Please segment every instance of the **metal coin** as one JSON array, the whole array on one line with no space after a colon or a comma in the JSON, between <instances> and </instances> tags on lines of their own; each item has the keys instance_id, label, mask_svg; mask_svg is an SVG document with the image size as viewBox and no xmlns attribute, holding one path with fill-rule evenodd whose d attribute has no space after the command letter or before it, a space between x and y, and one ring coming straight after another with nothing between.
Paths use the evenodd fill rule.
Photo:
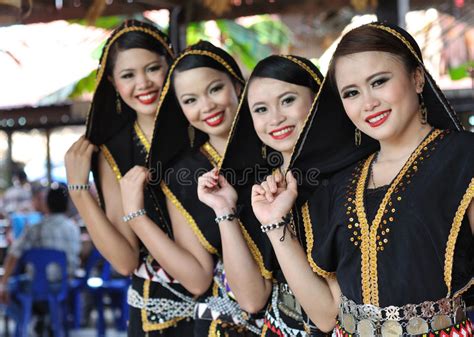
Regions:
<instances>
[{"instance_id":1,"label":"metal coin","mask_svg":"<svg viewBox=\"0 0 474 337\"><path fill-rule=\"evenodd\" d=\"M431 325L433 330L440 330L448 327L452 325L452 321L450 317L447 315L435 315L432 320Z\"/></svg>"},{"instance_id":2,"label":"metal coin","mask_svg":"<svg viewBox=\"0 0 474 337\"><path fill-rule=\"evenodd\" d=\"M375 335L375 329L374 325L371 320L366 319L364 319L360 321L357 326L357 331L360 337L374 337Z\"/></svg>"},{"instance_id":3,"label":"metal coin","mask_svg":"<svg viewBox=\"0 0 474 337\"><path fill-rule=\"evenodd\" d=\"M356 324L354 316L351 314L346 314L343 314L343 326L345 331L351 334L354 334L356 331Z\"/></svg>"},{"instance_id":4,"label":"metal coin","mask_svg":"<svg viewBox=\"0 0 474 337\"><path fill-rule=\"evenodd\" d=\"M429 328L428 324L424 319L416 317L413 317L408 321L406 331L407 329L408 334L413 335L419 335L424 334L429 332Z\"/></svg>"},{"instance_id":5,"label":"metal coin","mask_svg":"<svg viewBox=\"0 0 474 337\"><path fill-rule=\"evenodd\" d=\"M402 326L401 326L399 322L392 320L387 320L387 321L383 323L381 330L382 336L385 337L397 337L402 336L403 332Z\"/></svg>"}]
</instances>

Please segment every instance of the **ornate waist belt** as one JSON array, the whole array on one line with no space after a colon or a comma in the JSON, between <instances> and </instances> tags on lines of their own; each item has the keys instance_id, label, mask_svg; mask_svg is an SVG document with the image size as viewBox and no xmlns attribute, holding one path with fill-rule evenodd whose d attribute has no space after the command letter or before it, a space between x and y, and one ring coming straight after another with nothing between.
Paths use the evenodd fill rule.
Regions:
<instances>
[{"instance_id":1,"label":"ornate waist belt","mask_svg":"<svg viewBox=\"0 0 474 337\"><path fill-rule=\"evenodd\" d=\"M444 298L437 301L427 301L417 304L409 304L399 307L395 306L381 307L366 304L362 305L358 304L342 295L339 317L339 323L341 327L349 333L364 337L380 336L387 337L393 337L424 334L433 331L440 330L461 322L466 318L465 304L462 300L460 296L455 298Z\"/></svg>"}]
</instances>

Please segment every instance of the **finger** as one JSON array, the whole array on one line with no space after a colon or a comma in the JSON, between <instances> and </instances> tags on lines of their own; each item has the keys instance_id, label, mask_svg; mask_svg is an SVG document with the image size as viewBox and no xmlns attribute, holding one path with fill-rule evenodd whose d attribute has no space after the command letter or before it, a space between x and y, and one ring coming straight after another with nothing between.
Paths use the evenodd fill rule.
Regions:
<instances>
[{"instance_id":1,"label":"finger","mask_svg":"<svg viewBox=\"0 0 474 337\"><path fill-rule=\"evenodd\" d=\"M268 182L267 183L266 181L262 183L261 186L265 191L265 196L268 201L271 202L273 201L273 194L270 189Z\"/></svg>"},{"instance_id":2,"label":"finger","mask_svg":"<svg viewBox=\"0 0 474 337\"><path fill-rule=\"evenodd\" d=\"M80 146L78 150L81 154L85 152L86 152L87 148L90 143L87 139L83 138L81 140Z\"/></svg>"},{"instance_id":3,"label":"finger","mask_svg":"<svg viewBox=\"0 0 474 337\"><path fill-rule=\"evenodd\" d=\"M297 192L297 181L295 177L293 175L291 171L292 170L289 170L286 175L287 189Z\"/></svg>"},{"instance_id":4,"label":"finger","mask_svg":"<svg viewBox=\"0 0 474 337\"><path fill-rule=\"evenodd\" d=\"M217 180L218 178L218 182L221 187L226 187L230 185L224 176L220 175L218 175Z\"/></svg>"},{"instance_id":5,"label":"finger","mask_svg":"<svg viewBox=\"0 0 474 337\"><path fill-rule=\"evenodd\" d=\"M283 179L283 176L280 170L281 169L278 169L273 176L274 176L275 181L276 183L280 183Z\"/></svg>"},{"instance_id":6,"label":"finger","mask_svg":"<svg viewBox=\"0 0 474 337\"><path fill-rule=\"evenodd\" d=\"M271 193L276 193L277 191L277 184L273 175L271 175L267 177L267 182L270 189Z\"/></svg>"},{"instance_id":7,"label":"finger","mask_svg":"<svg viewBox=\"0 0 474 337\"><path fill-rule=\"evenodd\" d=\"M257 196L263 195L265 194L265 190L258 184L254 184L252 188L252 197Z\"/></svg>"}]
</instances>

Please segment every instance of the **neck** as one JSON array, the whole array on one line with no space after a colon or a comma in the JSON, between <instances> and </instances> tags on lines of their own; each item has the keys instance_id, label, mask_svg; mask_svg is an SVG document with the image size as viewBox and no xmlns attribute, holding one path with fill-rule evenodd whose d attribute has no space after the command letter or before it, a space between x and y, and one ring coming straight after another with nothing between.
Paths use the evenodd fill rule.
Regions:
<instances>
[{"instance_id":1,"label":"neck","mask_svg":"<svg viewBox=\"0 0 474 337\"><path fill-rule=\"evenodd\" d=\"M380 162L389 161L396 161L407 158L416 148L431 130L431 126L427 124L416 123L412 123L413 126L408 128L397 135L389 139L380 141L380 150L377 161Z\"/></svg>"},{"instance_id":2,"label":"neck","mask_svg":"<svg viewBox=\"0 0 474 337\"><path fill-rule=\"evenodd\" d=\"M153 115L148 115L138 114L137 112L137 122L141 129L145 135L148 141L150 141L152 137L153 133L154 124L155 120L155 116Z\"/></svg>"},{"instance_id":3,"label":"neck","mask_svg":"<svg viewBox=\"0 0 474 337\"><path fill-rule=\"evenodd\" d=\"M221 156L223 156L226 148L228 134L226 134L225 137L219 136L213 136L209 135L209 142L212 146L219 154Z\"/></svg>"}]
</instances>

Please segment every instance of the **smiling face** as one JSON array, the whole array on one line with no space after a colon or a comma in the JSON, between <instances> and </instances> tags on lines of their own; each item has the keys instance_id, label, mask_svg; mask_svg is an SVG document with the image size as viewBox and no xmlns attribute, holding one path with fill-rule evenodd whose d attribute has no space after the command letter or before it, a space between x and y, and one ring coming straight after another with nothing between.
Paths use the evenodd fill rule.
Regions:
<instances>
[{"instance_id":1,"label":"smiling face","mask_svg":"<svg viewBox=\"0 0 474 337\"><path fill-rule=\"evenodd\" d=\"M372 138L381 141L395 139L408 130L418 130L421 126L421 121L419 113L419 103L417 94L422 92L424 79L422 70L418 68L415 72L408 72L401 60L394 55L386 52L369 51L352 54L338 58L335 65L335 77L338 91L343 103L345 111L357 128Z\"/></svg>"},{"instance_id":2,"label":"smiling face","mask_svg":"<svg viewBox=\"0 0 474 337\"><path fill-rule=\"evenodd\" d=\"M138 114L151 115L155 114L158 106L159 96L166 74L168 67L165 57L145 49L137 48L133 48L118 52L112 74L111 81L124 102Z\"/></svg>"},{"instance_id":3,"label":"smiling face","mask_svg":"<svg viewBox=\"0 0 474 337\"><path fill-rule=\"evenodd\" d=\"M314 95L310 89L306 87L270 78L261 78L257 77L251 80L248 89L248 102L255 130L261 141L265 144L284 154L291 154L291 153L311 107Z\"/></svg>"},{"instance_id":4,"label":"smiling face","mask_svg":"<svg viewBox=\"0 0 474 337\"><path fill-rule=\"evenodd\" d=\"M240 88L235 85L227 74L212 68L206 67L200 67L175 73L173 83L177 99L184 114L192 126L209 135L219 137L227 137L231 127L238 105L238 96Z\"/></svg>"}]
</instances>

